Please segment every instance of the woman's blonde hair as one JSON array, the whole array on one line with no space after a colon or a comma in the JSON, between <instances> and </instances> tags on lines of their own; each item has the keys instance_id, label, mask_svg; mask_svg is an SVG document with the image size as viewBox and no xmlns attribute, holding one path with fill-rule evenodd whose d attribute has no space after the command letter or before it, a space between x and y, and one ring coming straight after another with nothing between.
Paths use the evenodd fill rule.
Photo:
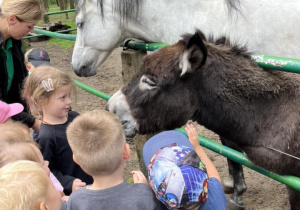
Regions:
<instances>
[{"instance_id":1,"label":"woman's blonde hair","mask_svg":"<svg viewBox=\"0 0 300 210\"><path fill-rule=\"evenodd\" d=\"M41 0L3 0L1 5L0 6L0 17L4 18L10 15L15 15L20 22L36 22L42 19L43 15L45 12L45 10L42 4Z\"/></svg>"},{"instance_id":2,"label":"woman's blonde hair","mask_svg":"<svg viewBox=\"0 0 300 210\"><path fill-rule=\"evenodd\" d=\"M0 168L0 209L28 210L35 209L39 209L40 203L46 199L49 185L51 184L50 180L45 171L40 163L24 160L20 160L8 164Z\"/></svg>"},{"instance_id":3,"label":"woman's blonde hair","mask_svg":"<svg viewBox=\"0 0 300 210\"><path fill-rule=\"evenodd\" d=\"M76 118L74 120L67 128L67 137L68 141L76 160L82 169L88 174L93 176L96 175L110 174L120 167L121 164L124 146L126 142L124 133L118 117L112 113L104 110L94 110L82 114Z\"/></svg>"},{"instance_id":4,"label":"woman's blonde hair","mask_svg":"<svg viewBox=\"0 0 300 210\"><path fill-rule=\"evenodd\" d=\"M76 87L72 79L68 75L56 68L51 66L44 66L46 65L37 67L35 71L33 71L31 75L27 77L24 83L22 95L28 105L33 116L34 116L38 119L42 119L42 110L41 108L43 104L47 104L50 97L54 94L55 90L63 86L71 85L72 91L76 96Z\"/></svg>"}]
</instances>

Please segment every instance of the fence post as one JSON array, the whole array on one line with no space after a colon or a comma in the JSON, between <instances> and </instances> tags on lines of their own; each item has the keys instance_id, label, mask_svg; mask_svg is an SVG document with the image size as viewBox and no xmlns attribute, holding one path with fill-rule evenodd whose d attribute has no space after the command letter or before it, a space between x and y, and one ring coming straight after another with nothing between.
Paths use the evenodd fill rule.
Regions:
<instances>
[{"instance_id":1,"label":"fence post","mask_svg":"<svg viewBox=\"0 0 300 210\"><path fill-rule=\"evenodd\" d=\"M127 84L130 80L133 75L138 71L142 63L142 61L143 57L148 53L145 51L140 51L129 49L121 52L122 68L122 76L124 84ZM147 171L144 164L142 152L143 150L143 146L146 141L149 137L149 135L137 135L133 138L136 147L136 151L139 163L140 170L144 173L147 178Z\"/></svg>"}]
</instances>

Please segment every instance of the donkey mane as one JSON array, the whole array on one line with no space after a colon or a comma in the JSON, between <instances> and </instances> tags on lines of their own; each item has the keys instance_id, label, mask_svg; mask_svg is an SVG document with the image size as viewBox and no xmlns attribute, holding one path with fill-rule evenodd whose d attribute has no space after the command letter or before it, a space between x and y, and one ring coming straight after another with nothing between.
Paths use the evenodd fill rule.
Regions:
<instances>
[{"instance_id":1,"label":"donkey mane","mask_svg":"<svg viewBox=\"0 0 300 210\"><path fill-rule=\"evenodd\" d=\"M206 37L202 31L198 29L197 31L196 29L197 34L201 37L201 39L208 43L210 43L214 44L218 46L228 46L234 54L243 56L250 59L251 58L251 54L248 50L246 46L246 44L238 44L238 42L236 41L231 41L228 37L224 36L218 37L220 38L216 38L212 35L209 35L207 39ZM182 35L183 40L186 42L194 35L192 34L186 34Z\"/></svg>"},{"instance_id":2,"label":"donkey mane","mask_svg":"<svg viewBox=\"0 0 300 210\"><path fill-rule=\"evenodd\" d=\"M125 23L131 20L132 19L136 20L137 19L142 5L146 0L113 0L113 4L114 12L120 14L120 19L121 23ZM240 8L241 4L240 0L225 0L225 3L228 10L229 14L232 14L232 11L235 11L240 12ZM104 21L104 17L103 6L105 0L97 0L97 6L101 16ZM78 0L77 8L76 13L77 13L82 9L84 4L85 4L86 0Z\"/></svg>"}]
</instances>

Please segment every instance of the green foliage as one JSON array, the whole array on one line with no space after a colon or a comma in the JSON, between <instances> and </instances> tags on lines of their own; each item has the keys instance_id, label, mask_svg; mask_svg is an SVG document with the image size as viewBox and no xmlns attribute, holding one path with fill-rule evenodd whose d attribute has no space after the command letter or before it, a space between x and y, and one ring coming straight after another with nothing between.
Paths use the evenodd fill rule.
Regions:
<instances>
[{"instance_id":1,"label":"green foliage","mask_svg":"<svg viewBox=\"0 0 300 210\"><path fill-rule=\"evenodd\" d=\"M131 184L135 183L134 182L133 178L129 178L125 181L128 183Z\"/></svg>"},{"instance_id":2,"label":"green foliage","mask_svg":"<svg viewBox=\"0 0 300 210\"><path fill-rule=\"evenodd\" d=\"M75 41L70 40L66 40L54 38L50 38L49 43L49 44L58 46L59 47L63 49L69 49L74 47Z\"/></svg>"},{"instance_id":3,"label":"green foliage","mask_svg":"<svg viewBox=\"0 0 300 210\"><path fill-rule=\"evenodd\" d=\"M48 16L49 18L49 22L58 22L60 21L63 25L67 25L71 27L71 29L73 29L77 27L75 21L75 12L70 12L68 13L56 14ZM75 41L59 39L55 38L50 38L49 43L49 44L58 46L59 47L63 49L69 49L73 47L75 43ZM60 11L60 9L56 4L52 4L52 1L49 5L49 8L47 12L51 12ZM44 23L44 21L42 20L36 25L38 26L42 26ZM76 31L73 31L72 34L76 34ZM68 14L68 19L66 18L66 14Z\"/></svg>"}]
</instances>

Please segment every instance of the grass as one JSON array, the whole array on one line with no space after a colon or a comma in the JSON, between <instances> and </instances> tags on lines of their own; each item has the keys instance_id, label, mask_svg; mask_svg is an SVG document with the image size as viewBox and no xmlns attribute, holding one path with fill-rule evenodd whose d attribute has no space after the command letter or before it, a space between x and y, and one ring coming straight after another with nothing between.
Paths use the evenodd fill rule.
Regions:
<instances>
[{"instance_id":1,"label":"grass","mask_svg":"<svg viewBox=\"0 0 300 210\"><path fill-rule=\"evenodd\" d=\"M76 28L75 17L75 12L69 12L71 13L67 13L69 18L67 20L66 17L66 13L60 14L57 14L48 16L49 18L49 22L58 22L60 21L63 25L67 25L71 27L71 29L72 29ZM59 39L55 38L50 38L49 43L50 45L54 45L60 48L65 49L70 49L74 47L75 41ZM48 11L46 12L51 12L60 11L59 7L55 4L51 5L50 4ZM42 20L36 25L41 26L44 24L44 21ZM76 34L76 31L73 31L72 34Z\"/></svg>"}]
</instances>

